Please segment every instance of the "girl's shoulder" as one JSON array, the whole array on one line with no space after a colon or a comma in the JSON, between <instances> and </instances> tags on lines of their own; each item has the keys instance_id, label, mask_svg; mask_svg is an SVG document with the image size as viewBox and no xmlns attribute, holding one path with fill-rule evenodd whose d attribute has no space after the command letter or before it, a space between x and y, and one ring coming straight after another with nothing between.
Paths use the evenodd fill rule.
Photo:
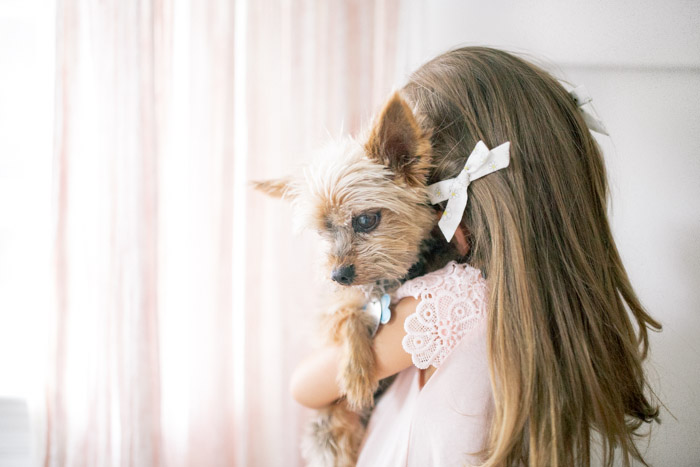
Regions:
<instances>
[{"instance_id":1,"label":"girl's shoulder","mask_svg":"<svg viewBox=\"0 0 700 467\"><path fill-rule=\"evenodd\" d=\"M477 296L485 295L487 291L486 283L479 270L465 263L459 263L451 260L447 265L440 269L422 276L407 281L397 290L394 296L396 301L409 296L422 300L430 298L434 295L453 295L459 297L468 295Z\"/></svg>"},{"instance_id":2,"label":"girl's shoulder","mask_svg":"<svg viewBox=\"0 0 700 467\"><path fill-rule=\"evenodd\" d=\"M441 269L406 282L397 291L395 296L396 301L409 296L420 300L414 313L408 316L404 323L406 334L402 342L404 349L411 354L414 365L422 370L432 365L437 368L443 362L464 336L477 327L486 315L488 290L487 284L480 271L468 265L452 261Z\"/></svg>"}]
</instances>

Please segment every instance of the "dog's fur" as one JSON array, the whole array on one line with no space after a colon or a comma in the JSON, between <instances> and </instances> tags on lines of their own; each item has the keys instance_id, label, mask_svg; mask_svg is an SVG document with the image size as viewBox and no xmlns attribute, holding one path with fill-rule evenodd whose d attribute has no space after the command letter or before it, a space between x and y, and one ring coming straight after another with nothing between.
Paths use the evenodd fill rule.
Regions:
<instances>
[{"instance_id":1,"label":"dog's fur","mask_svg":"<svg viewBox=\"0 0 700 467\"><path fill-rule=\"evenodd\" d=\"M344 265L353 265L355 273L351 286L337 290L335 304L326 316L329 339L344 348L338 383L344 398L333 406L320 412L312 424L303 448L304 454L310 465L329 466L354 466L363 431L362 413L372 408L378 384L374 373L375 365L371 336L372 322L363 309L370 297L393 289L404 280L436 269L457 256L453 248L432 232L437 222L436 210L427 202L426 185L431 166L431 135L420 128L411 109L397 92L390 99L378 117L362 144L353 139L344 139L327 151L322 159L308 166L301 177L257 182L255 187L273 196L289 198L294 205L299 226L316 230L325 241L328 272ZM379 225L370 232L356 232L352 221L362 214L372 214L381 213Z\"/></svg>"}]
</instances>

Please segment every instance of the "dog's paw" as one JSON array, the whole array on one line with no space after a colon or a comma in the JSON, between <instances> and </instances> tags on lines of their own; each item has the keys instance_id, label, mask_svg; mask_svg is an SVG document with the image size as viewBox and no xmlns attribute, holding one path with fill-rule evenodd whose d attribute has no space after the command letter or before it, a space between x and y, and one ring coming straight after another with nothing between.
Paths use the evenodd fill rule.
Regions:
<instances>
[{"instance_id":1,"label":"dog's paw","mask_svg":"<svg viewBox=\"0 0 700 467\"><path fill-rule=\"evenodd\" d=\"M348 404L352 409L357 411L372 407L374 402L374 394L378 386L374 375L375 365L375 361L370 341L370 345L364 347L356 345L347 351L338 377L338 381L341 391L345 396Z\"/></svg>"},{"instance_id":2,"label":"dog's paw","mask_svg":"<svg viewBox=\"0 0 700 467\"><path fill-rule=\"evenodd\" d=\"M377 382L375 378L375 357L372 345L372 337L373 319L363 308L365 301L364 297L356 290L351 293L345 293L338 301L327 321L328 328L333 342L342 344L343 352L339 373L337 379L341 394L345 396L349 407L356 411L372 407L373 403L373 395L377 387Z\"/></svg>"},{"instance_id":3,"label":"dog's paw","mask_svg":"<svg viewBox=\"0 0 700 467\"><path fill-rule=\"evenodd\" d=\"M364 433L364 425L360 414L355 413L349 410L345 403L341 402L319 411L308 427L302 442L302 454L307 463L307 467L351 467L356 465L359 449Z\"/></svg>"}]
</instances>

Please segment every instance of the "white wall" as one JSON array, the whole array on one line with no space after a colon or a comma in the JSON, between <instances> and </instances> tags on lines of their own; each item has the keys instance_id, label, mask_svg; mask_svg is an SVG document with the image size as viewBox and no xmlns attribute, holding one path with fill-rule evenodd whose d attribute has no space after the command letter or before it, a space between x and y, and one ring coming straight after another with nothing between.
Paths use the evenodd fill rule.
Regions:
<instances>
[{"instance_id":1,"label":"white wall","mask_svg":"<svg viewBox=\"0 0 700 467\"><path fill-rule=\"evenodd\" d=\"M51 287L53 226L52 221L52 187L55 15L54 0L0 0L0 403L2 410L0 421L6 430L0 430L0 465L20 466L19 458L13 456L20 448L10 436L11 429L22 422L16 422L24 406L19 400L26 401L33 421L32 466L42 462L45 385L49 308L52 302Z\"/></svg>"},{"instance_id":2,"label":"white wall","mask_svg":"<svg viewBox=\"0 0 700 467\"><path fill-rule=\"evenodd\" d=\"M438 53L459 45L489 45L527 53L544 60L549 70L575 84L586 84L594 99L594 105L612 135L598 138L604 150L612 189L612 221L615 237L634 286L648 310L665 325L662 333L652 335L652 354L648 368L654 387L670 412L662 411L663 424L654 427L646 459L656 466L700 466L700 343L700 140L700 1L553 1L452 1L404 2L402 21L404 47L399 57L399 69L408 72Z\"/></svg>"}]
</instances>

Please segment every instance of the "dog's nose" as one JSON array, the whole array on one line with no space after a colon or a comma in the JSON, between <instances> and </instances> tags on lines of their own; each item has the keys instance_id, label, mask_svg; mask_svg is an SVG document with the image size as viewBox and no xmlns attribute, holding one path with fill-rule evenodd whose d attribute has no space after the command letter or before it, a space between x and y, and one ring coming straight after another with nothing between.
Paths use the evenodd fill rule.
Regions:
<instances>
[{"instance_id":1,"label":"dog's nose","mask_svg":"<svg viewBox=\"0 0 700 467\"><path fill-rule=\"evenodd\" d=\"M331 274L331 278L335 281L342 285L346 286L351 284L355 277L355 270L354 265L350 264L351 265L343 265L333 270Z\"/></svg>"}]
</instances>

